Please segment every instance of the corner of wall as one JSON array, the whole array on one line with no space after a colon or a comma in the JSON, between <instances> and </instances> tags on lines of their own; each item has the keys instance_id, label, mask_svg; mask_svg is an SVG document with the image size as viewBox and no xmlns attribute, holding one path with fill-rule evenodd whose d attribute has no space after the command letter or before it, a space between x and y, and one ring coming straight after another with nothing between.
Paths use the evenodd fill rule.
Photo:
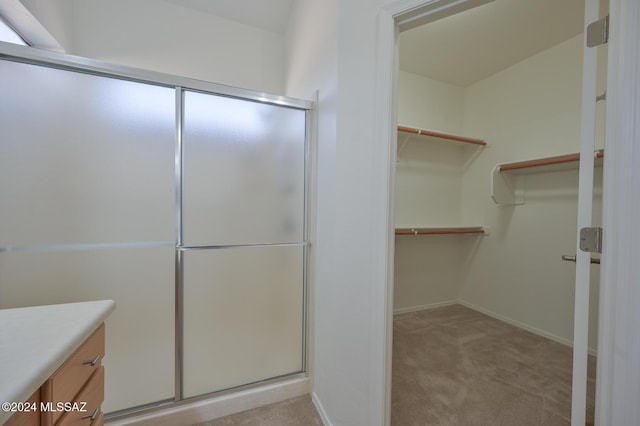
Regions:
<instances>
[{"instance_id":1,"label":"corner of wall","mask_svg":"<svg viewBox=\"0 0 640 426\"><path fill-rule=\"evenodd\" d=\"M72 0L11 0L0 5L0 11L19 31L34 47L63 53L71 49L73 12Z\"/></svg>"},{"instance_id":2,"label":"corner of wall","mask_svg":"<svg viewBox=\"0 0 640 426\"><path fill-rule=\"evenodd\" d=\"M324 426L333 426L333 424L330 420L318 396L314 391L312 394L312 401L322 421Z\"/></svg>"}]
</instances>

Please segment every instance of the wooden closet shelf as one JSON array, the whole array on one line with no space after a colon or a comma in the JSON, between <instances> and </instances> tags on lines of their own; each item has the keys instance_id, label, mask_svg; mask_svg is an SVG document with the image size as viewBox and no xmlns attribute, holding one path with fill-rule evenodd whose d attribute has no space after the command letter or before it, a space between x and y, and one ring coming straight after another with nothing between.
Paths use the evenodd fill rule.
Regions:
<instances>
[{"instance_id":1,"label":"wooden closet shelf","mask_svg":"<svg viewBox=\"0 0 640 426\"><path fill-rule=\"evenodd\" d=\"M435 138L453 141L466 143L484 147L488 144L483 140L455 135L451 134L422 129L415 128L403 126L398 125L398 131L408 133L424 136L434 137Z\"/></svg>"},{"instance_id":2,"label":"wooden closet shelf","mask_svg":"<svg viewBox=\"0 0 640 426\"><path fill-rule=\"evenodd\" d=\"M537 167L574 162L580 161L580 154L578 153L531 160L513 163L503 164L499 166L499 171L503 172ZM600 159L604 157L604 150L601 149L594 152L594 157Z\"/></svg>"},{"instance_id":3,"label":"wooden closet shelf","mask_svg":"<svg viewBox=\"0 0 640 426\"><path fill-rule=\"evenodd\" d=\"M499 204L516 205L520 205L525 203L525 187L524 180L526 175L541 172L549 172L575 169L579 168L580 153L536 159L526 161L502 164L497 165L492 172L491 191L491 195L495 203ZM595 166L601 166L605 151L601 149L594 152Z\"/></svg>"},{"instance_id":4,"label":"wooden closet shelf","mask_svg":"<svg viewBox=\"0 0 640 426\"><path fill-rule=\"evenodd\" d=\"M457 234L485 234L486 232L483 227L438 227L434 228L395 228L395 235L434 235Z\"/></svg>"}]
</instances>

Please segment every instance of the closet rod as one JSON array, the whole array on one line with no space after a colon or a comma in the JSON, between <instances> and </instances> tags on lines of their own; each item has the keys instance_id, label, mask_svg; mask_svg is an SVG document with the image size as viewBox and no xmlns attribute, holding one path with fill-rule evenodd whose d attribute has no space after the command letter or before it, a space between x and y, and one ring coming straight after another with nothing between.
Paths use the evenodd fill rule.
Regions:
<instances>
[{"instance_id":1,"label":"closet rod","mask_svg":"<svg viewBox=\"0 0 640 426\"><path fill-rule=\"evenodd\" d=\"M580 157L580 153L571 154L526 161L502 165L499 169L502 172L542 166L567 163L579 161ZM604 150L602 149L594 152L594 158L604 158Z\"/></svg>"},{"instance_id":2,"label":"closet rod","mask_svg":"<svg viewBox=\"0 0 640 426\"><path fill-rule=\"evenodd\" d=\"M403 126L398 126L398 131L402 132L434 137L458 142L462 142L482 146L486 146L487 144L485 141L478 139L471 138L450 134L432 131L430 130L414 128Z\"/></svg>"},{"instance_id":3,"label":"closet rod","mask_svg":"<svg viewBox=\"0 0 640 426\"><path fill-rule=\"evenodd\" d=\"M395 230L395 235L433 235L456 234L485 234L485 230L482 228L399 228Z\"/></svg>"},{"instance_id":4,"label":"closet rod","mask_svg":"<svg viewBox=\"0 0 640 426\"><path fill-rule=\"evenodd\" d=\"M563 261L574 262L575 264L576 260L576 256L562 255L561 258ZM602 261L598 258L593 258L593 256L590 260L590 263L593 264L600 264L601 262Z\"/></svg>"}]
</instances>

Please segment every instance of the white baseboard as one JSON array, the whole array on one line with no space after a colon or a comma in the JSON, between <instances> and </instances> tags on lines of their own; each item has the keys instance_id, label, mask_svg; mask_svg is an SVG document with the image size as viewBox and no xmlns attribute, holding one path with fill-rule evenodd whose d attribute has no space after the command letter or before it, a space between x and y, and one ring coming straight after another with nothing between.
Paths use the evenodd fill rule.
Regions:
<instances>
[{"instance_id":1,"label":"white baseboard","mask_svg":"<svg viewBox=\"0 0 640 426\"><path fill-rule=\"evenodd\" d=\"M324 426L332 426L332 425L326 412L315 392L311 394L312 400L312 401L322 421Z\"/></svg>"},{"instance_id":2,"label":"white baseboard","mask_svg":"<svg viewBox=\"0 0 640 426\"><path fill-rule=\"evenodd\" d=\"M308 377L287 380L280 382L197 401L182 403L152 412L119 419L111 419L104 422L108 426L127 426L131 425L142 426L186 426L215 419L304 395L309 394L311 390L311 382Z\"/></svg>"},{"instance_id":3,"label":"white baseboard","mask_svg":"<svg viewBox=\"0 0 640 426\"><path fill-rule=\"evenodd\" d=\"M404 308L394 309L394 315L407 313L419 311L453 305L460 302L457 300L449 300L451 301L446 301L417 306L409 307Z\"/></svg>"},{"instance_id":4,"label":"white baseboard","mask_svg":"<svg viewBox=\"0 0 640 426\"><path fill-rule=\"evenodd\" d=\"M569 340L544 331L496 313L462 300L458 300L457 303L466 307L474 310L499 320L505 322L533 333L570 347L573 347L573 342ZM595 349L589 348L587 352L591 355L596 356L597 352Z\"/></svg>"}]
</instances>

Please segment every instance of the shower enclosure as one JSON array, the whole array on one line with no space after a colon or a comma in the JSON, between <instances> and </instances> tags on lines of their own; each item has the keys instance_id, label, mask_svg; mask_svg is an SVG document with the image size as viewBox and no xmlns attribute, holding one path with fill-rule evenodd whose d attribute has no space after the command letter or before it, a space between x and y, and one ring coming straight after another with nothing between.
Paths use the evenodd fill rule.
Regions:
<instances>
[{"instance_id":1,"label":"shower enclosure","mask_svg":"<svg viewBox=\"0 0 640 426\"><path fill-rule=\"evenodd\" d=\"M243 90L0 43L0 267L0 308L113 298L118 306L107 324L105 413L185 399L305 372L308 157L309 102Z\"/></svg>"}]
</instances>

